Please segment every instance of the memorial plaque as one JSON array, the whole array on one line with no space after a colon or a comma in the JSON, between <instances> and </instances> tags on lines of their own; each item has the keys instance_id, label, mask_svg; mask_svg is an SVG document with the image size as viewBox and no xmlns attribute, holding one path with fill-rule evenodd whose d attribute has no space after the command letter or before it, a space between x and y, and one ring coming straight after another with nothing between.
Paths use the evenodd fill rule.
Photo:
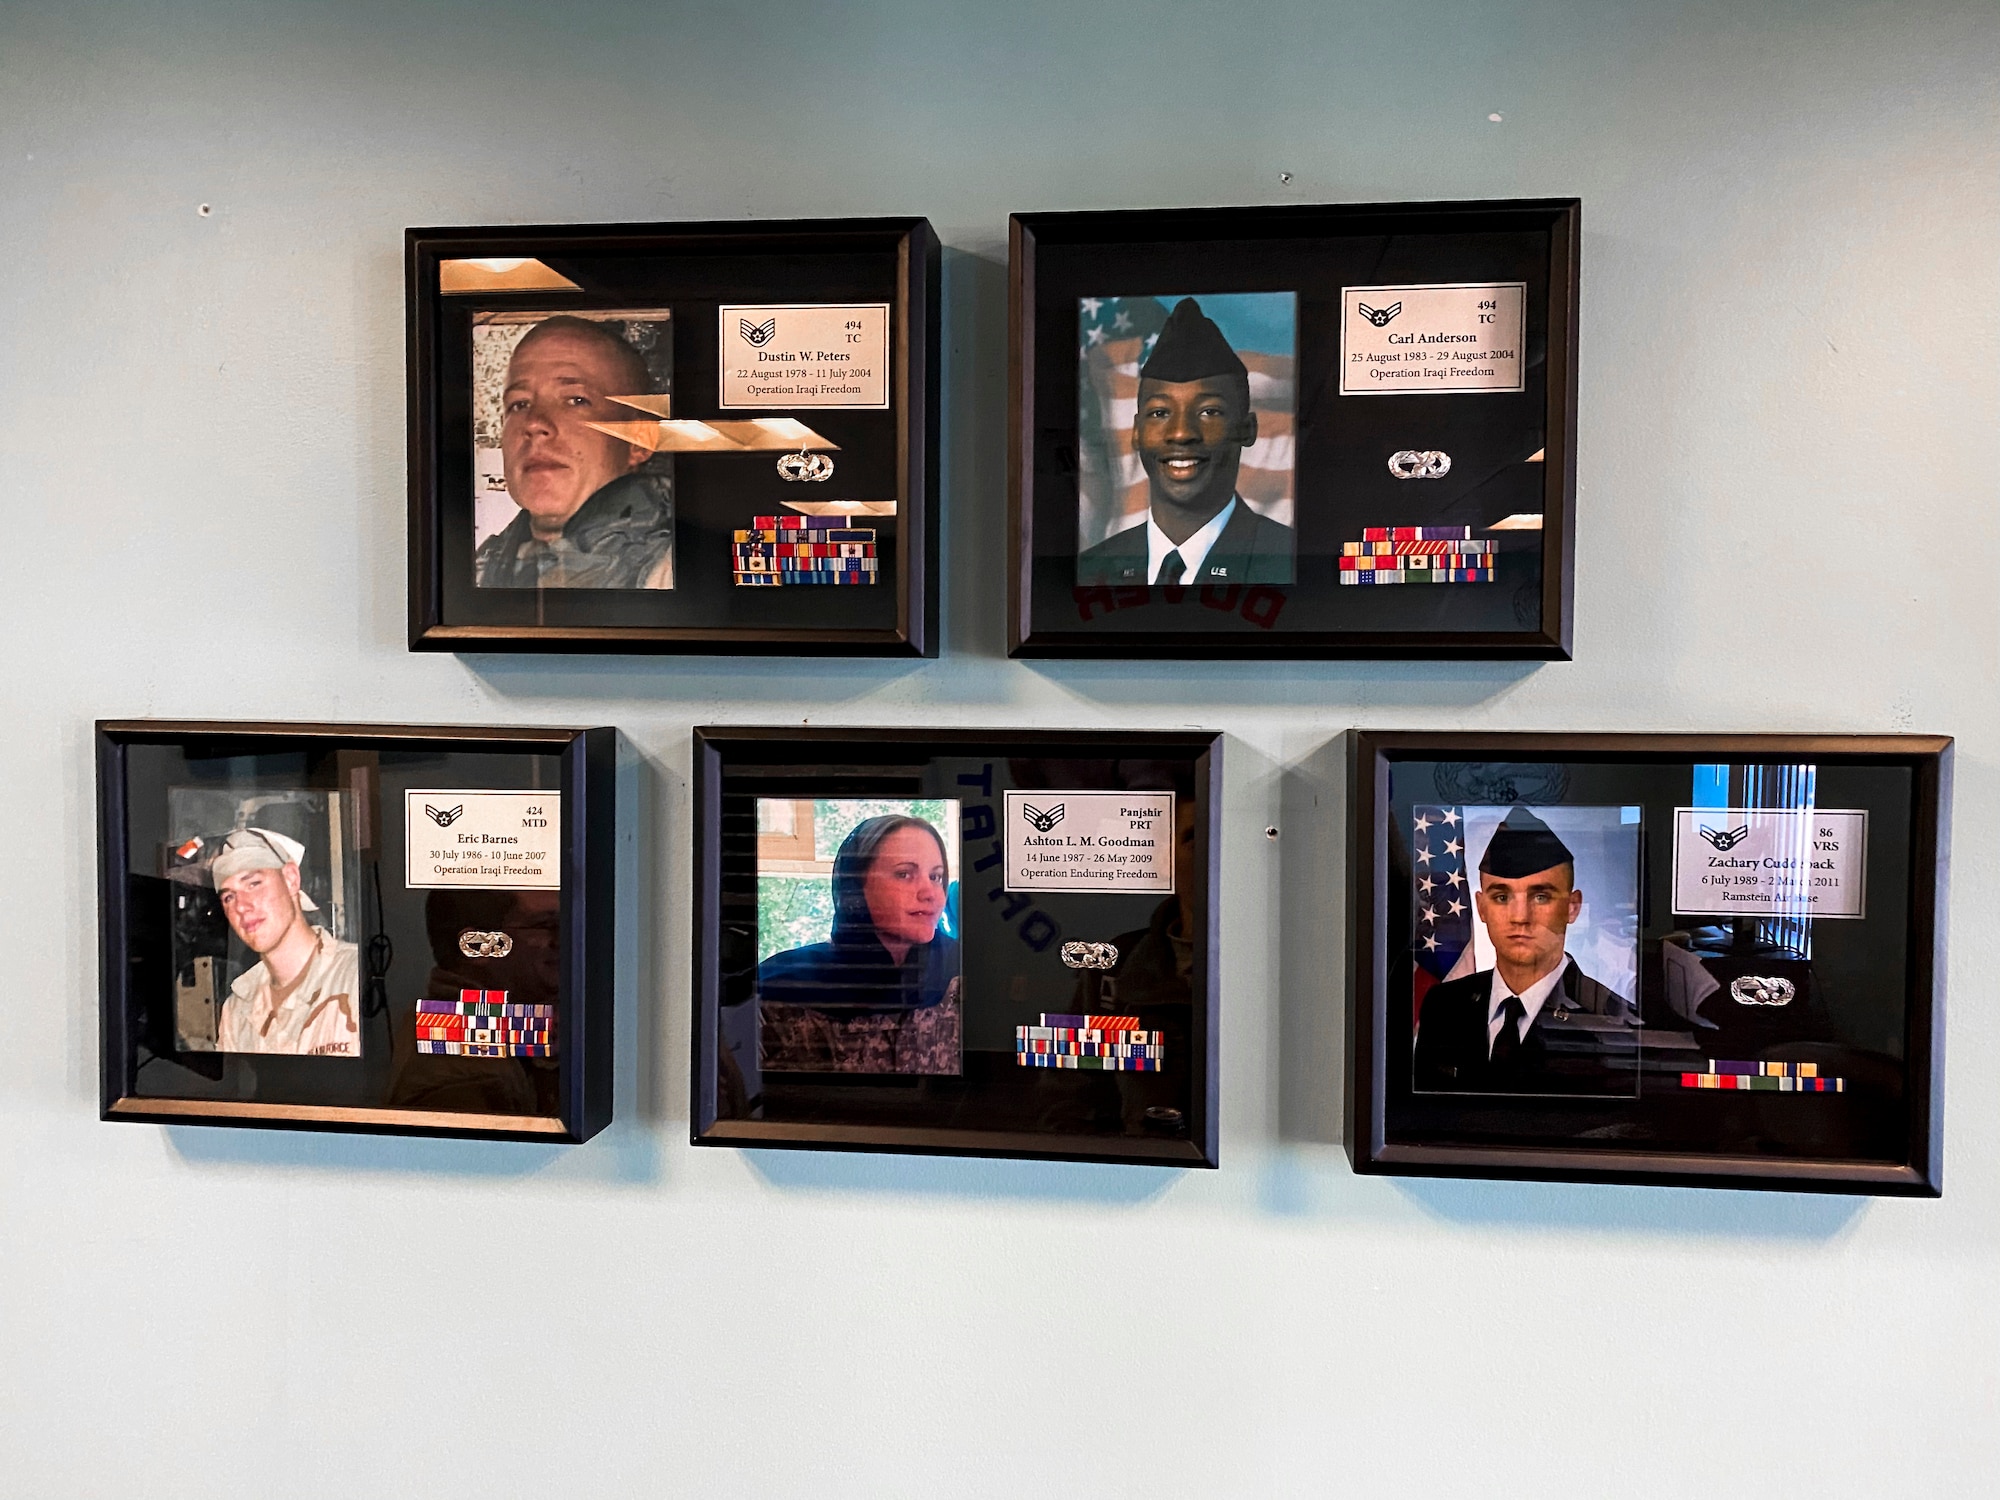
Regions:
<instances>
[{"instance_id":1,"label":"memorial plaque","mask_svg":"<svg viewBox=\"0 0 2000 1500\"><path fill-rule=\"evenodd\" d=\"M720 403L724 408L797 409L887 409L890 403L888 378L890 305L883 303L811 305L724 305L719 309Z\"/></svg>"},{"instance_id":2,"label":"memorial plaque","mask_svg":"<svg viewBox=\"0 0 2000 1500\"><path fill-rule=\"evenodd\" d=\"M924 218L416 229L405 232L411 435L410 649L928 657L938 650L939 244Z\"/></svg>"},{"instance_id":3,"label":"memorial plaque","mask_svg":"<svg viewBox=\"0 0 2000 1500\"><path fill-rule=\"evenodd\" d=\"M1526 284L1517 282L1421 286L1343 287L1341 395L1464 393L1472 391L1517 392L1523 389Z\"/></svg>"},{"instance_id":4,"label":"memorial plaque","mask_svg":"<svg viewBox=\"0 0 2000 1500\"><path fill-rule=\"evenodd\" d=\"M615 732L609 729L435 729L407 726L139 721L98 725L103 936L101 1114L107 1120L486 1137L575 1144L611 1120Z\"/></svg>"},{"instance_id":5,"label":"memorial plaque","mask_svg":"<svg viewBox=\"0 0 2000 1500\"><path fill-rule=\"evenodd\" d=\"M795 1146L1209 1166L1217 1164L1215 1045L1219 963L1214 896L1222 739L1208 732L721 728L695 731L696 897L694 1138L698 1145Z\"/></svg>"},{"instance_id":6,"label":"memorial plaque","mask_svg":"<svg viewBox=\"0 0 2000 1500\"><path fill-rule=\"evenodd\" d=\"M1935 1195L1941 1184L1943 838L1949 818L1951 740L1933 736L1399 734L1357 730L1351 769L1349 1151L1358 1172L1536 1178Z\"/></svg>"},{"instance_id":7,"label":"memorial plaque","mask_svg":"<svg viewBox=\"0 0 2000 1500\"><path fill-rule=\"evenodd\" d=\"M1010 653L1023 657L1453 657L1562 659L1570 655L1580 207L1574 198L1455 203L1103 211L1015 215L1011 236Z\"/></svg>"}]
</instances>

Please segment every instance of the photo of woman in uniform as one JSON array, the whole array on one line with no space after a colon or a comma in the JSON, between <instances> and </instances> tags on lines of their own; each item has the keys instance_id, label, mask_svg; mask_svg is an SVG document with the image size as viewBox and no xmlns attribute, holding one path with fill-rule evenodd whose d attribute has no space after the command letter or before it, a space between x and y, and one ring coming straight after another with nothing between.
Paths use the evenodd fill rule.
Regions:
<instances>
[{"instance_id":1,"label":"photo of woman in uniform","mask_svg":"<svg viewBox=\"0 0 2000 1500\"><path fill-rule=\"evenodd\" d=\"M764 1071L955 1075L961 1071L960 947L955 932L956 803L909 803L933 812L872 812L844 833L827 873L814 840L814 824L840 826L843 811L873 811L882 802L760 802L760 927L795 935L825 932L825 938L772 952L758 965L759 1061ZM796 901L802 914L785 918L775 908ZM797 840L796 859L784 860L785 839ZM790 826L764 831L780 816L791 816Z\"/></svg>"}]
</instances>

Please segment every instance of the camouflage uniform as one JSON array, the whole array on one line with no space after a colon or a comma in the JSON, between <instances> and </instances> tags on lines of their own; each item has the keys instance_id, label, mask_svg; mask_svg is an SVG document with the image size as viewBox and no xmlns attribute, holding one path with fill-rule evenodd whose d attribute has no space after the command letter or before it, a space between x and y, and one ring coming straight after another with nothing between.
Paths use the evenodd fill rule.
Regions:
<instances>
[{"instance_id":1,"label":"camouflage uniform","mask_svg":"<svg viewBox=\"0 0 2000 1500\"><path fill-rule=\"evenodd\" d=\"M325 928L314 928L318 949L291 987L278 986L262 960L237 978L223 1007L218 1030L218 1050L225 1052L254 1052L355 1057L360 1056L358 950L354 943L337 940Z\"/></svg>"},{"instance_id":2,"label":"camouflage uniform","mask_svg":"<svg viewBox=\"0 0 2000 1500\"><path fill-rule=\"evenodd\" d=\"M645 474L627 474L600 488L575 512L554 542L535 539L525 510L478 548L475 559L476 580L480 587L622 589L673 587L673 512L664 478Z\"/></svg>"},{"instance_id":3,"label":"camouflage uniform","mask_svg":"<svg viewBox=\"0 0 2000 1500\"><path fill-rule=\"evenodd\" d=\"M960 980L952 978L940 1003L927 1007L895 1009L844 1016L807 1006L761 1000L761 1066L768 1071L818 1071L957 1075L961 1070Z\"/></svg>"}]
</instances>

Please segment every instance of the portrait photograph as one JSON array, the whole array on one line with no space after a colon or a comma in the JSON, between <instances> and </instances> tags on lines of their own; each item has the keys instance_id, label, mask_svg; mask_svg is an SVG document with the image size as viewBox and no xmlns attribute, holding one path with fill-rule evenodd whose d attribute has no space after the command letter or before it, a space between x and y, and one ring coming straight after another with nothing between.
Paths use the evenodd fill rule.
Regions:
<instances>
[{"instance_id":1,"label":"portrait photograph","mask_svg":"<svg viewBox=\"0 0 2000 1500\"><path fill-rule=\"evenodd\" d=\"M1633 1096L1639 1088L1641 810L1637 807L1419 805L1410 814L1412 995L1416 1031L1413 1086L1419 1092Z\"/></svg>"},{"instance_id":2,"label":"portrait photograph","mask_svg":"<svg viewBox=\"0 0 2000 1500\"><path fill-rule=\"evenodd\" d=\"M1077 584L1290 584L1296 579L1294 440L1297 298L1292 292L1082 297L1078 302L1078 435Z\"/></svg>"},{"instance_id":3,"label":"portrait photograph","mask_svg":"<svg viewBox=\"0 0 2000 1500\"><path fill-rule=\"evenodd\" d=\"M758 1064L764 1072L960 1075L963 1027L959 910L959 803L953 799L757 799L757 992Z\"/></svg>"},{"instance_id":4,"label":"portrait photograph","mask_svg":"<svg viewBox=\"0 0 2000 1500\"><path fill-rule=\"evenodd\" d=\"M319 790L241 792L224 788L174 787L168 794L170 843L163 855L172 898L171 926L176 1050L184 1052L265 1053L352 1059L361 1055L361 964L356 938L360 866L350 852L343 793Z\"/></svg>"},{"instance_id":5,"label":"portrait photograph","mask_svg":"<svg viewBox=\"0 0 2000 1500\"><path fill-rule=\"evenodd\" d=\"M673 457L625 442L607 428L660 414L672 392L672 319L668 310L477 312L471 316L475 584L482 589L671 589L675 581L675 517Z\"/></svg>"}]
</instances>

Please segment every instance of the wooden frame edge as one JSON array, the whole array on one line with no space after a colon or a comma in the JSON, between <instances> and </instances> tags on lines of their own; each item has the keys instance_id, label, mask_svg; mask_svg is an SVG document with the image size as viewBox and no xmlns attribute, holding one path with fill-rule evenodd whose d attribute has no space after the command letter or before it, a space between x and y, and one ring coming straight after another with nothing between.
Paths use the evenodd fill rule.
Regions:
<instances>
[{"instance_id":1,"label":"wooden frame edge","mask_svg":"<svg viewBox=\"0 0 2000 1500\"><path fill-rule=\"evenodd\" d=\"M610 1124L614 1111L612 963L615 949L616 729L608 726L423 726L318 722L130 719L96 721L100 996L100 1120L161 1123L261 1124L337 1131L344 1128L393 1134L491 1136L582 1144ZM554 1116L499 1116L381 1106L346 1106L145 1096L125 1092L130 996L125 980L126 898L111 856L129 856L125 841L124 751L133 743L175 745L199 738L291 741L449 743L457 747L497 747L556 755L568 809L560 856L574 931L565 937L564 972L572 991L571 1040L558 1060L561 1097Z\"/></svg>"},{"instance_id":2,"label":"wooden frame edge","mask_svg":"<svg viewBox=\"0 0 2000 1500\"><path fill-rule=\"evenodd\" d=\"M770 1147L1041 1160L1081 1160L1212 1168L1219 1166L1220 1024L1219 891L1225 731L1090 729L1064 730L844 726L698 725L692 729L695 839L691 1001L692 1019L689 1140L692 1146ZM719 924L720 803L724 754L729 747L789 743L873 745L915 742L966 746L997 742L1054 748L1118 739L1195 751L1194 768L1209 810L1202 834L1209 893L1206 943L1207 1027L1203 1078L1196 1093L1203 1119L1186 1142L1161 1141L1162 1154L1102 1152L1086 1149L1101 1138L1039 1135L1021 1132L893 1127L842 1126L718 1119L715 1040L720 984L712 928Z\"/></svg>"},{"instance_id":3,"label":"wooden frame edge","mask_svg":"<svg viewBox=\"0 0 2000 1500\"><path fill-rule=\"evenodd\" d=\"M1418 1176L1938 1197L1942 1196L1945 986L1953 736L1931 734L1797 734L1381 730L1349 730L1349 902L1346 1151L1356 1175ZM1546 751L1550 749L1630 757L1709 750L1726 756L1811 755L1817 759L1902 760L1912 764L1918 797L1932 815L1913 815L1912 879L1919 906L1927 902L1931 941L1921 960L1930 1012L1920 1042L1905 1060L1910 1078L1925 1078L1925 1100L1910 1099L1910 1160L1897 1164L1662 1152L1611 1155L1558 1148L1394 1145L1386 1141L1386 1060L1375 1038L1381 956L1375 952L1374 918L1386 899L1386 858L1380 812L1392 752Z\"/></svg>"},{"instance_id":4,"label":"wooden frame edge","mask_svg":"<svg viewBox=\"0 0 2000 1500\"><path fill-rule=\"evenodd\" d=\"M941 247L933 225L923 215L885 215L850 218L406 227L404 231L407 518L407 649L414 653L849 657L857 659L935 658L938 651L942 578L939 555L941 315ZM535 242L545 250L613 241L741 240L745 249L784 238L846 237L895 241L897 330L891 353L901 395L895 444L905 545L900 547L895 626L805 632L767 627L478 624L446 623L441 555L435 541L440 521L436 451L436 401L425 371L436 362L434 332L440 299L429 267L453 254Z\"/></svg>"},{"instance_id":5,"label":"wooden frame edge","mask_svg":"<svg viewBox=\"0 0 2000 1500\"><path fill-rule=\"evenodd\" d=\"M1577 443L1581 293L1581 197L1575 196L1347 204L1255 204L1178 208L1021 212L1009 216L1008 399L1008 657L1025 660L1459 660L1568 661L1573 659ZM1034 404L1034 260L1037 235L1047 233L1058 245L1152 224L1163 237L1192 228L1222 230L1247 218L1306 226L1326 217L1364 218L1368 216L1542 216L1549 234L1549 329L1544 444L1551 456L1543 474L1542 623L1536 630L1477 632L1295 632L1279 640L1225 633L1034 630L1033 623Z\"/></svg>"}]
</instances>

